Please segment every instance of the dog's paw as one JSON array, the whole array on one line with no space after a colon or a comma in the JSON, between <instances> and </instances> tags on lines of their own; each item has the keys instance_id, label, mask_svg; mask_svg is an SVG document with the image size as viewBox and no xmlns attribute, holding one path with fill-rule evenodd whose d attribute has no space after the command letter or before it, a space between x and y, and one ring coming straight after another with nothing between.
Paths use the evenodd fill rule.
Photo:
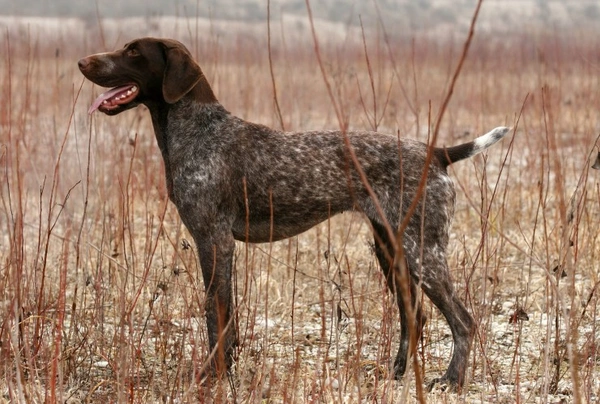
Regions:
<instances>
[{"instance_id":1,"label":"dog's paw","mask_svg":"<svg viewBox=\"0 0 600 404\"><path fill-rule=\"evenodd\" d=\"M459 392L460 388L459 384L455 381L450 380L446 375L442 377L436 378L430 381L427 385L427 390L430 392Z\"/></svg>"}]
</instances>

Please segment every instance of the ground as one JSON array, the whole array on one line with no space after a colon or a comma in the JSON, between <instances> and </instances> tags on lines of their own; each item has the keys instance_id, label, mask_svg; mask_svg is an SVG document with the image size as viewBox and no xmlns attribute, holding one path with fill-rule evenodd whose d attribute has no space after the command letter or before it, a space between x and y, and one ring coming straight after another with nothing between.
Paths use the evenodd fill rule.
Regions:
<instances>
[{"instance_id":1,"label":"ground","mask_svg":"<svg viewBox=\"0 0 600 404\"><path fill-rule=\"evenodd\" d=\"M597 50L591 34L572 30L565 37L541 30L502 36L476 35L441 125L438 145L459 144L500 125L514 126L512 134L481 156L455 164L449 172L457 187L456 215L451 231L448 259L455 287L478 323L464 390L459 394L439 388L429 393L415 383L414 367L401 382L392 380L389 370L398 345L398 315L373 255L369 228L359 214L340 215L297 237L273 244L236 245L235 277L240 346L232 378L208 387L197 376L205 366L207 339L203 313L204 293L193 242L166 196L162 165L147 112L143 106L115 117L85 114L93 98L102 90L84 81L77 69L77 58L123 44L122 31L106 30L103 45L95 29L76 39L66 33L37 39L9 31L1 39L7 57L0 61L0 160L1 164L0 309L0 402L335 402L524 402L528 403L595 402L600 391L597 347L599 172L589 169L596 155L600 93ZM293 44L278 36L274 42L271 77L266 39L257 30L221 38L206 26L199 37L183 23L176 34L162 26L164 36L174 36L192 48L221 102L233 113L249 120L290 130L340 128L340 119L351 128L368 129L427 140L459 58L463 38L441 38L424 35L386 40L376 30L359 31L350 29L346 40L324 41L319 49L324 73L332 90L328 94L309 31L302 41ZM417 354L418 371L425 382L443 374L453 346L445 320L426 298L421 298L428 320ZM273 101L276 94L282 119Z\"/></svg>"}]
</instances>

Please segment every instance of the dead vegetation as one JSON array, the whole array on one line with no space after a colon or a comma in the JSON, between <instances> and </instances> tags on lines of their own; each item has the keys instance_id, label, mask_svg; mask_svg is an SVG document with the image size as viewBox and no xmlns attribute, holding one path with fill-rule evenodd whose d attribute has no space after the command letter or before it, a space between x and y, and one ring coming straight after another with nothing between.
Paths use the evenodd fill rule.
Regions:
<instances>
[{"instance_id":1,"label":"dead vegetation","mask_svg":"<svg viewBox=\"0 0 600 404\"><path fill-rule=\"evenodd\" d=\"M345 213L298 237L274 244L238 245L236 260L237 314L241 343L235 377L206 389L198 378L207 354L203 310L203 288L193 246L173 206L167 200L160 157L144 107L113 117L85 114L90 101L99 90L84 82L75 65L80 56L103 50L99 38L59 38L54 46L38 47L34 39L5 35L1 39L4 57L0 62L0 204L0 402L284 402L416 402L413 371L401 382L390 380L389 368L398 340L398 316L371 251L369 232L361 217ZM451 167L459 194L448 259L459 291L478 322L478 330L471 357L466 391L461 395L437 391L424 395L427 402L596 402L600 391L597 320L600 189L597 171L591 171L599 128L600 92L597 49L592 36L541 32L476 35L442 124L438 144L457 144L500 124L516 127L515 135L483 156ZM321 75L309 34L300 44L274 37L271 77L265 38L240 35L222 42L209 31L178 38L191 46L223 105L238 116L287 129L335 128L341 125L398 133L426 141L461 51L453 40L421 37L385 39L381 32L367 30L364 47L360 31L343 42L322 42L321 59L338 109L337 115ZM425 302L428 321L418 354L426 381L442 371L453 346L444 320ZM107 48L125 33L106 32ZM272 83L276 83L280 117L275 106Z\"/></svg>"}]
</instances>

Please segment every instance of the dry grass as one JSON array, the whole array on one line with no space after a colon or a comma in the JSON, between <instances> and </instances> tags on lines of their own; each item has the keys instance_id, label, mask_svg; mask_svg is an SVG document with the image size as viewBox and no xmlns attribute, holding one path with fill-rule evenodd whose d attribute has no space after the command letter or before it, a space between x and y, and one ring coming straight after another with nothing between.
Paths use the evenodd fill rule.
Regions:
<instances>
[{"instance_id":1,"label":"dry grass","mask_svg":"<svg viewBox=\"0 0 600 404\"><path fill-rule=\"evenodd\" d=\"M416 400L413 371L401 382L390 380L389 367L398 344L398 316L370 248L371 236L360 215L343 214L294 239L272 244L238 246L236 257L236 293L241 344L234 378L208 389L196 377L208 352L203 313L203 287L193 246L173 206L167 200L160 157L147 113L142 107L113 118L85 113L97 89L84 82L76 67L77 58L103 49L98 37L49 39L40 47L35 40L6 34L2 38L0 125L0 227L0 402L193 402L199 400L251 402L412 402ZM468 371L468 384L462 395L437 391L425 395L428 402L521 402L596 401L600 392L597 316L600 192L597 172L588 171L599 127L600 90L597 49L592 36L539 33L476 36L441 128L438 144L457 144L500 124L516 126L516 134L480 157L456 165L451 170L459 193L448 258L458 291L477 320L478 329ZM372 72L369 76L360 32L351 33L345 42L321 44L323 64L345 124L427 139L427 128L438 111L460 51L460 43L423 37L386 41L375 32L366 31L367 50ZM191 45L223 105L237 115L277 127L281 125L272 97L274 80L283 124L287 130L337 128L339 121L321 77L309 34L299 43L290 43L274 34L271 78L265 37L250 39L244 33L221 41L209 32L178 38ZM418 355L426 381L443 373L451 352L451 338L444 320L425 300L428 322ZM123 42L124 33L106 32L106 43Z\"/></svg>"}]
</instances>

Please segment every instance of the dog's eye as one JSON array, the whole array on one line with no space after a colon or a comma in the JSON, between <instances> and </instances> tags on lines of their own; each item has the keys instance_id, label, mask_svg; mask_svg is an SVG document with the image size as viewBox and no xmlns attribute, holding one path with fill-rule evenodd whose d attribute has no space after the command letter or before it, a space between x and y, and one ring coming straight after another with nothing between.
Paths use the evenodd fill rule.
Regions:
<instances>
[{"instance_id":1,"label":"dog's eye","mask_svg":"<svg viewBox=\"0 0 600 404\"><path fill-rule=\"evenodd\" d=\"M140 55L138 51L136 49L132 48L126 50L126 55L129 57L136 57Z\"/></svg>"}]
</instances>

